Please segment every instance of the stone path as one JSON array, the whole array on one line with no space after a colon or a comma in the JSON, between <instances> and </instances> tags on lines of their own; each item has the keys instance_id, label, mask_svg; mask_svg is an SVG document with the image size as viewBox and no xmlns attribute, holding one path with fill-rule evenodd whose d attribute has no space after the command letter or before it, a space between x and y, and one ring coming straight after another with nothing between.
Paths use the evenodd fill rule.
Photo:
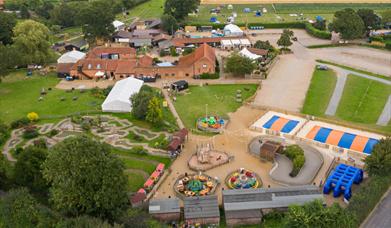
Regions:
<instances>
[{"instance_id":1,"label":"stone path","mask_svg":"<svg viewBox=\"0 0 391 228\"><path fill-rule=\"evenodd\" d=\"M327 115L334 116L337 110L340 100L341 100L345 85L347 78L347 74L338 74L337 72L337 82L334 91L330 100L327 108L325 114Z\"/></svg>"},{"instance_id":2,"label":"stone path","mask_svg":"<svg viewBox=\"0 0 391 228\"><path fill-rule=\"evenodd\" d=\"M378 120L376 124L382 126L387 126L389 122L391 119L391 95L390 95L385 106L381 115L380 115Z\"/></svg>"}]
</instances>

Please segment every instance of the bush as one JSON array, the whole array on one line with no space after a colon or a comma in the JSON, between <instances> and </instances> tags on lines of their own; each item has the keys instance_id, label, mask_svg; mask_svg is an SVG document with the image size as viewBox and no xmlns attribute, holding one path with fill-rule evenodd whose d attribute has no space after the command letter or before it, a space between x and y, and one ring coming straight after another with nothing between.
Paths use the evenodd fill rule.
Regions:
<instances>
[{"instance_id":1,"label":"bush","mask_svg":"<svg viewBox=\"0 0 391 228\"><path fill-rule=\"evenodd\" d=\"M290 174L290 176L294 177L295 176L299 173L305 162L305 158L303 149L297 145L290 145L285 149L283 153L291 160L293 164L293 168Z\"/></svg>"},{"instance_id":2,"label":"bush","mask_svg":"<svg viewBox=\"0 0 391 228\"><path fill-rule=\"evenodd\" d=\"M27 114L27 118L32 122L34 122L38 120L39 118L38 114L35 112L31 112Z\"/></svg>"},{"instance_id":3,"label":"bush","mask_svg":"<svg viewBox=\"0 0 391 228\"><path fill-rule=\"evenodd\" d=\"M327 31L324 31L316 29L313 25L307 22L305 24L305 30L310 34L315 37L322 39L331 39L331 33Z\"/></svg>"},{"instance_id":4,"label":"bush","mask_svg":"<svg viewBox=\"0 0 391 228\"><path fill-rule=\"evenodd\" d=\"M9 130L8 126L0 121L0 146L4 144L6 142L10 135L9 132Z\"/></svg>"},{"instance_id":5,"label":"bush","mask_svg":"<svg viewBox=\"0 0 391 228\"><path fill-rule=\"evenodd\" d=\"M354 214L359 224L364 221L367 216L368 216L384 194L388 189L391 183L391 176L386 176L382 177L378 176L373 176L357 190L350 200L347 210Z\"/></svg>"},{"instance_id":6,"label":"bush","mask_svg":"<svg viewBox=\"0 0 391 228\"><path fill-rule=\"evenodd\" d=\"M208 73L204 73L198 76L200 77L198 78L203 79L218 79L219 77L219 73L214 73L212 74Z\"/></svg>"},{"instance_id":7,"label":"bush","mask_svg":"<svg viewBox=\"0 0 391 228\"><path fill-rule=\"evenodd\" d=\"M136 154L143 155L147 154L148 151L142 146L135 146L129 151L132 153Z\"/></svg>"},{"instance_id":8,"label":"bush","mask_svg":"<svg viewBox=\"0 0 391 228\"><path fill-rule=\"evenodd\" d=\"M82 120L82 117L79 115L75 115L71 116L71 122L77 124L81 124Z\"/></svg>"},{"instance_id":9,"label":"bush","mask_svg":"<svg viewBox=\"0 0 391 228\"><path fill-rule=\"evenodd\" d=\"M23 117L23 118L18 119L12 122L11 124L11 128L14 129L15 129L27 126L27 124L28 126L30 122L28 118L27 117Z\"/></svg>"},{"instance_id":10,"label":"bush","mask_svg":"<svg viewBox=\"0 0 391 228\"><path fill-rule=\"evenodd\" d=\"M160 135L160 136L153 140L149 143L151 147L159 149L167 149L169 143L166 136L164 135Z\"/></svg>"},{"instance_id":11,"label":"bush","mask_svg":"<svg viewBox=\"0 0 391 228\"><path fill-rule=\"evenodd\" d=\"M31 139L36 138L39 134L39 133L36 127L34 126L29 126L25 127L22 137L25 139Z\"/></svg>"},{"instance_id":12,"label":"bush","mask_svg":"<svg viewBox=\"0 0 391 228\"><path fill-rule=\"evenodd\" d=\"M58 134L60 132L56 129L52 129L49 133L49 137L52 137Z\"/></svg>"}]
</instances>

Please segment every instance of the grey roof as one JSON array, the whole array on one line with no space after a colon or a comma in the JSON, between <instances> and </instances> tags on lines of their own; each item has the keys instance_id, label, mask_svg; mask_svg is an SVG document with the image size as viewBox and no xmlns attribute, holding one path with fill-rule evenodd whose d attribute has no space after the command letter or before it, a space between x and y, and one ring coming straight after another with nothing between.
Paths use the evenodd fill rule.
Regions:
<instances>
[{"instance_id":1,"label":"grey roof","mask_svg":"<svg viewBox=\"0 0 391 228\"><path fill-rule=\"evenodd\" d=\"M152 44L151 45L152 40L147 38L146 39L144 38L134 38L132 39L128 42L133 43L134 46L137 47L147 46L151 46Z\"/></svg>"},{"instance_id":2,"label":"grey roof","mask_svg":"<svg viewBox=\"0 0 391 228\"><path fill-rule=\"evenodd\" d=\"M220 216L218 204L217 196L213 195L209 196L195 197L189 197L184 199L184 215L185 219L207 218L219 217Z\"/></svg>"},{"instance_id":3,"label":"grey roof","mask_svg":"<svg viewBox=\"0 0 391 228\"><path fill-rule=\"evenodd\" d=\"M137 29L133 31L133 36L139 36L139 37L141 36L156 35L160 34L161 32L160 30L152 29L147 29L143 30L141 29Z\"/></svg>"},{"instance_id":4,"label":"grey roof","mask_svg":"<svg viewBox=\"0 0 391 228\"><path fill-rule=\"evenodd\" d=\"M149 203L149 213L152 214L172 213L180 213L180 208L179 199L173 198L174 199L169 199L151 200Z\"/></svg>"},{"instance_id":5,"label":"grey roof","mask_svg":"<svg viewBox=\"0 0 391 228\"><path fill-rule=\"evenodd\" d=\"M254 209L252 210L231 211L226 211L225 213L225 217L228 219L238 219L255 218L262 218L261 210L259 209Z\"/></svg>"},{"instance_id":6,"label":"grey roof","mask_svg":"<svg viewBox=\"0 0 391 228\"><path fill-rule=\"evenodd\" d=\"M113 37L118 38L131 38L133 37L133 33L132 32L124 31L121 31L117 32L117 33L113 35Z\"/></svg>"},{"instance_id":7,"label":"grey roof","mask_svg":"<svg viewBox=\"0 0 391 228\"><path fill-rule=\"evenodd\" d=\"M304 186L297 186L281 188L268 188L233 190L223 190L223 199L225 211L252 210L250 209L282 208L294 204L301 205L308 202L318 199L323 201L323 195L318 187L309 185Z\"/></svg>"}]
</instances>

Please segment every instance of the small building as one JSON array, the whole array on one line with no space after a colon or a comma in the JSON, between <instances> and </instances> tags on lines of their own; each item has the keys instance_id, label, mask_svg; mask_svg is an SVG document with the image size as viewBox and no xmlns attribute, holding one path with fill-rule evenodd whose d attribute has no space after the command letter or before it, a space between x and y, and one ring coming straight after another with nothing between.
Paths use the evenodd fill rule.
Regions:
<instances>
[{"instance_id":1,"label":"small building","mask_svg":"<svg viewBox=\"0 0 391 228\"><path fill-rule=\"evenodd\" d=\"M133 208L135 208L143 206L144 201L146 198L146 193L145 191L143 192L139 190L138 192L131 197L130 202Z\"/></svg>"},{"instance_id":2,"label":"small building","mask_svg":"<svg viewBox=\"0 0 391 228\"><path fill-rule=\"evenodd\" d=\"M63 77L70 76L70 72L72 68L73 65L78 61L85 58L86 54L82 52L75 50L73 50L64 54L59 58L57 60L57 73L58 77Z\"/></svg>"},{"instance_id":3,"label":"small building","mask_svg":"<svg viewBox=\"0 0 391 228\"><path fill-rule=\"evenodd\" d=\"M188 136L188 130L185 128L184 128L179 131L173 134L172 140L170 142L167 149L168 149L169 152L174 153L180 153L183 148L183 145L186 140Z\"/></svg>"},{"instance_id":4,"label":"small building","mask_svg":"<svg viewBox=\"0 0 391 228\"><path fill-rule=\"evenodd\" d=\"M133 38L133 34L132 32L124 31L119 31L112 36L112 37L115 42L120 43L129 43L131 38Z\"/></svg>"},{"instance_id":5,"label":"small building","mask_svg":"<svg viewBox=\"0 0 391 228\"><path fill-rule=\"evenodd\" d=\"M225 26L223 31L225 36L229 36L240 37L244 35L244 33L237 25L233 24L229 24Z\"/></svg>"},{"instance_id":6,"label":"small building","mask_svg":"<svg viewBox=\"0 0 391 228\"><path fill-rule=\"evenodd\" d=\"M304 186L297 186L277 188L240 189L230 190L223 190L222 192L225 215L227 225L232 226L250 224L260 224L262 217L273 209L286 210L291 205L301 205L316 200L320 200L324 202L323 194L317 186L306 185Z\"/></svg>"},{"instance_id":7,"label":"small building","mask_svg":"<svg viewBox=\"0 0 391 228\"><path fill-rule=\"evenodd\" d=\"M184 90L188 88L188 82L184 80L181 80L177 81L171 84L171 89L179 92L180 91Z\"/></svg>"},{"instance_id":8,"label":"small building","mask_svg":"<svg viewBox=\"0 0 391 228\"><path fill-rule=\"evenodd\" d=\"M220 221L220 215L217 196L215 195L208 195L210 196L194 197L188 197L184 199L184 218L186 223L191 225L194 224L202 224L200 225L212 224L219 225Z\"/></svg>"},{"instance_id":9,"label":"small building","mask_svg":"<svg viewBox=\"0 0 391 228\"><path fill-rule=\"evenodd\" d=\"M76 40L69 42L65 43L64 48L67 51L77 50L78 51L84 50L88 48L88 44L86 40L82 39L78 40Z\"/></svg>"},{"instance_id":10,"label":"small building","mask_svg":"<svg viewBox=\"0 0 391 228\"><path fill-rule=\"evenodd\" d=\"M132 95L139 92L144 82L141 80L129 77L125 79L118 81L114 86L105 100L102 105L102 112L130 112L132 107L130 99Z\"/></svg>"},{"instance_id":11,"label":"small building","mask_svg":"<svg viewBox=\"0 0 391 228\"><path fill-rule=\"evenodd\" d=\"M131 46L136 48L145 47L145 46L148 47L152 46L152 39L150 38L133 38L129 40L129 42Z\"/></svg>"},{"instance_id":12,"label":"small building","mask_svg":"<svg viewBox=\"0 0 391 228\"><path fill-rule=\"evenodd\" d=\"M246 48L245 48L243 49L239 52L239 56L240 55L249 59L253 60L257 60L263 57L260 55L255 54L251 52Z\"/></svg>"},{"instance_id":13,"label":"small building","mask_svg":"<svg viewBox=\"0 0 391 228\"><path fill-rule=\"evenodd\" d=\"M171 198L169 199L162 199L150 200L149 205L149 214L154 218L162 222L170 223L171 222L176 222L180 220L180 213L181 211L179 199L175 198Z\"/></svg>"},{"instance_id":14,"label":"small building","mask_svg":"<svg viewBox=\"0 0 391 228\"><path fill-rule=\"evenodd\" d=\"M269 161L273 161L275 157L276 153L280 153L282 151L283 147L281 144L282 143L271 141L266 141L261 144L260 151L260 158Z\"/></svg>"},{"instance_id":15,"label":"small building","mask_svg":"<svg viewBox=\"0 0 391 228\"><path fill-rule=\"evenodd\" d=\"M126 26L125 23L121 22L122 21L114 20L116 21L112 21L114 22L112 23L115 29L115 31L119 31L124 30Z\"/></svg>"}]
</instances>

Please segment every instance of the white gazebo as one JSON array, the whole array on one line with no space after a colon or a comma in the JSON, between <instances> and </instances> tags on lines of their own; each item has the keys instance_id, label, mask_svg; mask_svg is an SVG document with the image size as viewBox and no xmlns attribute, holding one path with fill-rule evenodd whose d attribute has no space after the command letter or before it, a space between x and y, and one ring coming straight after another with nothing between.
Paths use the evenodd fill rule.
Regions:
<instances>
[{"instance_id":1,"label":"white gazebo","mask_svg":"<svg viewBox=\"0 0 391 228\"><path fill-rule=\"evenodd\" d=\"M101 107L103 112L130 112L132 108L132 105L130 100L131 96L139 92L144 82L141 80L130 77L125 79L121 80L116 83L107 97L103 103Z\"/></svg>"}]
</instances>

